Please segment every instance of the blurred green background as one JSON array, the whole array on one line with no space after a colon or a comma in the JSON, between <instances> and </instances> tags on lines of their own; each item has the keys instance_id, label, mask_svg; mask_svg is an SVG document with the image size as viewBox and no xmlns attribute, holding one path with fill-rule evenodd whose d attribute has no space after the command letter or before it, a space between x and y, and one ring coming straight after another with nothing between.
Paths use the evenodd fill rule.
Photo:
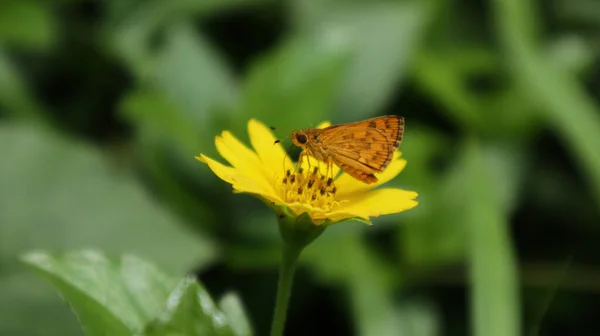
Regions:
<instances>
[{"instance_id":1,"label":"blurred green background","mask_svg":"<svg viewBox=\"0 0 600 336\"><path fill-rule=\"evenodd\" d=\"M404 115L407 128L401 149L409 165L390 185L419 192L420 205L412 211L375 219L372 228L356 223L335 225L305 251L296 277L286 335L596 335L600 327L600 43L600 2L592 0L427 0L416 1L254 0L3 0L0 4L0 335L81 335L76 319L53 289L20 264L16 257L35 248L62 251L91 247L116 255L129 251L179 276L194 271L215 298L233 290L240 295L257 336L268 334L276 287L279 240L275 217L262 203L248 196L237 195L192 156L202 152L217 158L213 137L228 128L247 143L246 123L251 117L278 128L277 136L284 137L294 128L312 127L326 119L338 124L385 114Z\"/></svg>"}]
</instances>

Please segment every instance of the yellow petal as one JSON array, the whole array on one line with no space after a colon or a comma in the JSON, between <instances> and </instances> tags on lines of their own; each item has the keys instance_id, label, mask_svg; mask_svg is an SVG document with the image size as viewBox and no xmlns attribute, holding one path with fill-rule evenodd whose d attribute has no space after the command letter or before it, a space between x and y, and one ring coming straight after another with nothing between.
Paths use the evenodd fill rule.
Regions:
<instances>
[{"instance_id":1,"label":"yellow petal","mask_svg":"<svg viewBox=\"0 0 600 336\"><path fill-rule=\"evenodd\" d=\"M328 127L332 124L331 123L330 121L325 121L321 122L319 125L318 124L316 128L321 129Z\"/></svg>"},{"instance_id":2,"label":"yellow petal","mask_svg":"<svg viewBox=\"0 0 600 336\"><path fill-rule=\"evenodd\" d=\"M328 214L328 217L334 221L354 217L359 217L365 219L369 219L369 217L377 217L381 215L397 213L413 208L419 203L414 199L419 195L415 192L392 188L387 188L368 192L361 199L357 198L353 201L341 204L338 208Z\"/></svg>"},{"instance_id":3,"label":"yellow petal","mask_svg":"<svg viewBox=\"0 0 600 336\"><path fill-rule=\"evenodd\" d=\"M263 194L268 193L262 187L255 182L250 179L246 178L242 175L234 168L226 166L202 154L195 159L207 164L214 174L226 182L231 184L237 191L242 192L246 192L259 194Z\"/></svg>"},{"instance_id":4,"label":"yellow petal","mask_svg":"<svg viewBox=\"0 0 600 336\"><path fill-rule=\"evenodd\" d=\"M253 180L265 191L275 194L272 182L273 177L268 175L269 173L265 172L258 156L238 140L228 131L224 131L221 136L216 136L215 142L218 152L237 170L240 175L243 175Z\"/></svg>"},{"instance_id":5,"label":"yellow petal","mask_svg":"<svg viewBox=\"0 0 600 336\"><path fill-rule=\"evenodd\" d=\"M278 174L283 175L285 169L292 168L293 166L291 161L284 150L280 143L274 144L276 140L271 131L263 124L256 120L251 119L248 124L248 131L252 145L266 170L267 169L272 171L272 175Z\"/></svg>"},{"instance_id":6,"label":"yellow petal","mask_svg":"<svg viewBox=\"0 0 600 336\"><path fill-rule=\"evenodd\" d=\"M367 184L354 178L349 175L344 173L337 179L335 183L338 189L338 198L342 199L346 199L358 194L360 194L375 188L386 183L397 176L404 168L407 164L406 160L401 158L401 153L397 151L394 154L394 158L386 170L382 173L376 174L378 181L371 184Z\"/></svg>"},{"instance_id":7,"label":"yellow petal","mask_svg":"<svg viewBox=\"0 0 600 336\"><path fill-rule=\"evenodd\" d=\"M199 156L194 157L201 162L207 164L214 174L224 181L231 184L233 183L232 176L238 172L234 168L226 166L202 154Z\"/></svg>"}]
</instances>

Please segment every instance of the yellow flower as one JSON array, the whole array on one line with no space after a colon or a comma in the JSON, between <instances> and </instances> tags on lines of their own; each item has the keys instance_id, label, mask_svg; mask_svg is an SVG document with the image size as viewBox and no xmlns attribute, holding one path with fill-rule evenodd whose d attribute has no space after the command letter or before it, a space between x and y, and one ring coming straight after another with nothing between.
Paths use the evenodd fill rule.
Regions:
<instances>
[{"instance_id":1,"label":"yellow flower","mask_svg":"<svg viewBox=\"0 0 600 336\"><path fill-rule=\"evenodd\" d=\"M232 166L226 166L202 154L195 159L207 164L219 178L231 184L235 192L252 194L258 197L277 210L297 216L304 214L309 216L312 222L319 225L336 223L348 219L357 219L371 223L369 218L387 214L397 213L413 208L419 203L415 199L418 193L394 188L374 189L397 176L406 165L406 160L402 159L400 152L396 152L392 161L385 172L378 175L378 183L366 184L353 178L345 173L339 174L339 168L334 167L333 176L338 176L331 182L326 177L325 164L318 164L315 158L310 158L311 169L308 160L303 160L301 168L295 171L295 165L289 158L280 144L274 144L275 138L266 126L255 120L249 120L248 129L254 151L245 146L228 131L224 131L215 140L217 150ZM320 128L327 127L329 122L321 123Z\"/></svg>"}]
</instances>

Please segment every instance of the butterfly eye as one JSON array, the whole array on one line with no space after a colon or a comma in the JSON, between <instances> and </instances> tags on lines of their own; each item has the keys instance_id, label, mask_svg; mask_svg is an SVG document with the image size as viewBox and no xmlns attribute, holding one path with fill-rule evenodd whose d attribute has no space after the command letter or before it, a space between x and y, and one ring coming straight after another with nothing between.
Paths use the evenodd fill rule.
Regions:
<instances>
[{"instance_id":1,"label":"butterfly eye","mask_svg":"<svg viewBox=\"0 0 600 336\"><path fill-rule=\"evenodd\" d=\"M297 141L301 144L305 144L308 140L307 136L303 134L297 134L296 139L297 137Z\"/></svg>"}]
</instances>

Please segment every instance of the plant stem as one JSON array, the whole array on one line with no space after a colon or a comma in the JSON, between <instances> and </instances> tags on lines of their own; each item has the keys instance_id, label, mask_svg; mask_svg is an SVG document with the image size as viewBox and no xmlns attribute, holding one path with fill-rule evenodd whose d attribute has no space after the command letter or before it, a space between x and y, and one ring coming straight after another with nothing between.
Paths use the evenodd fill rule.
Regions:
<instances>
[{"instance_id":1,"label":"plant stem","mask_svg":"<svg viewBox=\"0 0 600 336\"><path fill-rule=\"evenodd\" d=\"M280 267L276 301L271 330L271 336L282 336L284 330L287 312L293 281L294 272L298 258L302 250L302 247L298 247L291 244L284 244L282 251L282 261Z\"/></svg>"}]
</instances>

